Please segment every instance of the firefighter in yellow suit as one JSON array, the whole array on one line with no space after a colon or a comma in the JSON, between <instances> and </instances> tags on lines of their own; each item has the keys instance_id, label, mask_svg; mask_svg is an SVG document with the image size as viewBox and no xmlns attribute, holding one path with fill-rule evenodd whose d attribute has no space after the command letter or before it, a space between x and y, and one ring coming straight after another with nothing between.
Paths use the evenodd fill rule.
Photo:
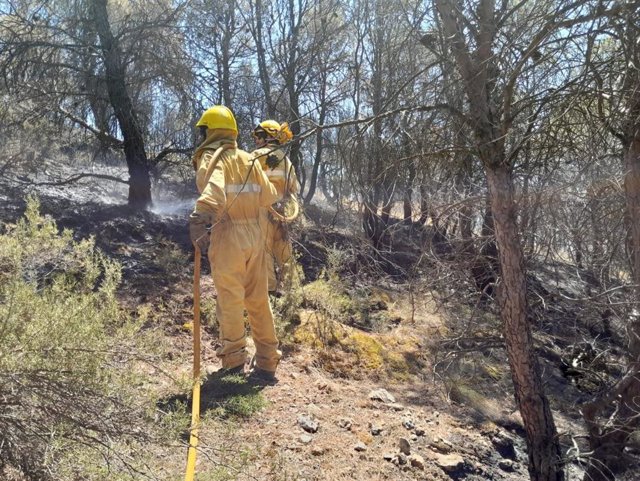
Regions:
<instances>
[{"instance_id":1,"label":"firefighter in yellow suit","mask_svg":"<svg viewBox=\"0 0 640 481\"><path fill-rule=\"evenodd\" d=\"M281 354L276 336L273 316L268 297L264 230L261 226L261 211L278 200L277 192L254 157L237 147L237 125L232 112L224 106L215 106L206 110L196 125L204 139L194 154L193 163L196 170L196 184L200 194L189 220L190 238L208 253L214 284L218 294L216 314L219 323L221 346L217 351L224 370L233 373L243 373L247 356L244 317L245 307L256 349L255 368L251 376L267 381L276 381L275 373Z\"/></svg>"},{"instance_id":2,"label":"firefighter in yellow suit","mask_svg":"<svg viewBox=\"0 0 640 481\"><path fill-rule=\"evenodd\" d=\"M293 138L293 134L286 123L280 124L273 120L265 120L254 129L253 134L257 149L251 154L257 157L269 180L275 187L280 198L285 199L289 196L296 196L299 188L295 171L291 162L280 146ZM280 279L286 279L292 275L293 265L292 245L289 238L286 225L269 215L265 209L264 214L268 219L266 223L266 239L268 282L269 292L277 291L276 264L280 271Z\"/></svg>"}]
</instances>

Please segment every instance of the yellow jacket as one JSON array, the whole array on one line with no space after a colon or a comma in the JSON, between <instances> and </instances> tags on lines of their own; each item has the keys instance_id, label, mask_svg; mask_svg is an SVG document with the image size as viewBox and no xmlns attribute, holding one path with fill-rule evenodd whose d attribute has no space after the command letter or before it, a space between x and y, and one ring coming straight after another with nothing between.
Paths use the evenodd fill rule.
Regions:
<instances>
[{"instance_id":1,"label":"yellow jacket","mask_svg":"<svg viewBox=\"0 0 640 481\"><path fill-rule=\"evenodd\" d=\"M265 172L269 181L275 186L279 198L283 198L286 194L295 196L298 192L299 186L293 165L282 149L276 148L274 151L274 146L267 146L253 151L252 156L258 157L260 164ZM267 160L270 156L276 157L278 164L273 168L269 167Z\"/></svg>"},{"instance_id":2,"label":"yellow jacket","mask_svg":"<svg viewBox=\"0 0 640 481\"><path fill-rule=\"evenodd\" d=\"M258 221L261 207L268 207L279 199L278 193L265 174L259 162L253 160L253 156L238 148L234 139L207 139L194 155L193 163L196 168L196 183L200 196L196 203L195 211L201 213L211 213L215 222L227 217L233 221ZM219 156L208 180L207 171L214 160L214 154L221 145L226 147Z\"/></svg>"}]
</instances>

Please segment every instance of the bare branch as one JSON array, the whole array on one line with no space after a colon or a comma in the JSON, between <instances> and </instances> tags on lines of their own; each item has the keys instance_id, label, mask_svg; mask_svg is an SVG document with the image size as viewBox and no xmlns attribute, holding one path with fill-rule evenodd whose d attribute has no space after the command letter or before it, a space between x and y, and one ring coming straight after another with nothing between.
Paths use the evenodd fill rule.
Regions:
<instances>
[{"instance_id":1,"label":"bare branch","mask_svg":"<svg viewBox=\"0 0 640 481\"><path fill-rule=\"evenodd\" d=\"M129 185L129 181L122 179L118 177L106 174L85 173L81 173L60 181L42 182L37 182L29 180L15 179L22 183L37 186L56 186L67 185L78 181L84 178L96 178L104 180L107 180L124 184Z\"/></svg>"}]
</instances>

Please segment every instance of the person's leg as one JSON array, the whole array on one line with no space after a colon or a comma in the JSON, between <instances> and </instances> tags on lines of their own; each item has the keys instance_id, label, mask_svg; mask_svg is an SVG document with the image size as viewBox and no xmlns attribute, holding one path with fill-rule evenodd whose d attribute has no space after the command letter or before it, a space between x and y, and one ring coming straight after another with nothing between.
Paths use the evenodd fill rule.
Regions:
<instances>
[{"instance_id":1,"label":"person's leg","mask_svg":"<svg viewBox=\"0 0 640 481\"><path fill-rule=\"evenodd\" d=\"M271 247L272 257L275 261L275 265L279 268L279 274L278 278L280 286L284 285L285 287L289 285L294 268L294 264L292 244L288 234L286 225L276 224L272 226L274 231L272 238ZM270 281L270 292L271 290L271 279ZM274 273L275 276L275 269L273 269Z\"/></svg>"},{"instance_id":2,"label":"person's leg","mask_svg":"<svg viewBox=\"0 0 640 481\"><path fill-rule=\"evenodd\" d=\"M223 369L232 369L244 365L246 358L246 343L244 319L244 303L245 291L243 283L246 270L245 256L243 251L238 245L231 229L226 228L224 232L212 235L211 266L214 282L217 292L216 316L219 324L219 334L221 346L216 352L221 361Z\"/></svg>"},{"instance_id":3,"label":"person's leg","mask_svg":"<svg viewBox=\"0 0 640 481\"><path fill-rule=\"evenodd\" d=\"M275 373L281 354L278 348L278 341L276 335L273 315L269 302L267 286L266 256L263 248L257 246L250 255L247 264L247 274L245 288L245 305L247 309L249 322L254 343L256 347L256 368Z\"/></svg>"}]
</instances>

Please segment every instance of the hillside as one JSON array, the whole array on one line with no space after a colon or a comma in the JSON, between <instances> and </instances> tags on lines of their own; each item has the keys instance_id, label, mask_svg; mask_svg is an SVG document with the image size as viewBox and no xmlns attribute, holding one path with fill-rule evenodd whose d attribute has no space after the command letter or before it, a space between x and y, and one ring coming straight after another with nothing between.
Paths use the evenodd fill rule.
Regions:
<instances>
[{"instance_id":1,"label":"hillside","mask_svg":"<svg viewBox=\"0 0 640 481\"><path fill-rule=\"evenodd\" d=\"M406 265L420 253L410 250L431 237L427 228L410 239L411 231L404 229L403 248L370 266L371 253L358 235L344 227L330 227L314 221L323 212L312 208L293 231L304 279L273 301L285 356L278 371L279 384L258 389L239 377L220 378L216 373L220 366L214 354L216 328L214 316L215 294L210 276L203 277L204 352L203 419L198 466L198 480L254 479L259 480L449 480L528 480L523 430L512 395L508 367L498 332L494 306L478 302L463 284L455 291L433 281L442 268L430 260L410 269ZM159 333L164 347L152 363L136 362L143 390L156 399L155 423L173 429L173 440L131 448L132 464L126 469L98 475L94 479L181 479L186 454L191 360L191 291L192 255L185 224L187 209L180 207L170 214L137 213L116 204L107 204L90 199L88 186L39 187L42 212L56 221L59 227L72 229L76 240L95 236L98 247L123 267L117 302L149 331ZM572 379L562 370L590 327L586 314L570 303L555 302L556 312L546 312L535 304L532 313L540 317L536 334L554 414L565 449L587 450L578 406L594 388L587 374ZM569 265L542 263L531 267L531 284L537 296L550 302L554 296L579 297L588 285L573 276ZM26 189L8 184L0 204L0 216L6 228L22 214ZM573 328L549 328L560 309L577 318ZM581 479L581 464L569 463L570 479ZM609 360L615 360L615 339L610 341ZM7 470L8 479L22 479L16 471ZM178 206L189 206L189 199L174 202Z\"/></svg>"}]
</instances>

